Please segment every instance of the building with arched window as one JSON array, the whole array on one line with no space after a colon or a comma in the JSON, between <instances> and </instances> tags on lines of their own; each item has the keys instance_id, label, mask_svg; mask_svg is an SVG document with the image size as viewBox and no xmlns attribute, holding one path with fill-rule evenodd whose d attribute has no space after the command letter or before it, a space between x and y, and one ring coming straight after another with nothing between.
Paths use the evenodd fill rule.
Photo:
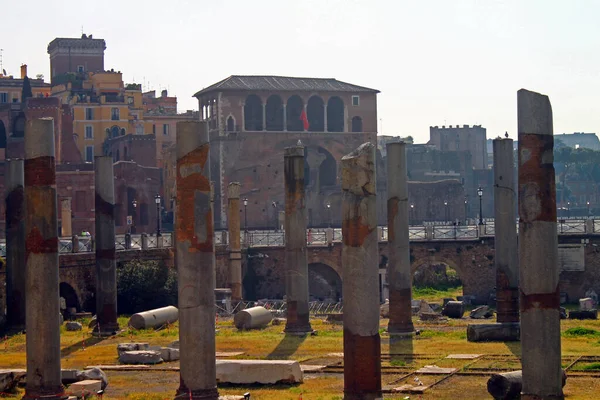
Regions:
<instances>
[{"instance_id":1,"label":"building with arched window","mask_svg":"<svg viewBox=\"0 0 600 400\"><path fill-rule=\"evenodd\" d=\"M242 196L248 198L247 217L249 227L274 229L277 225L279 214L284 208L283 152L285 147L294 146L300 141L305 148L305 181L307 185L307 210L310 226L325 226L340 220L340 213L330 210L340 210L340 159L366 141L376 142L377 128L377 90L332 79L267 76L231 76L196 93L199 104L200 119L206 121L211 137L211 172L215 187L215 228L226 228L226 187L231 182L241 182Z\"/></svg>"}]
</instances>

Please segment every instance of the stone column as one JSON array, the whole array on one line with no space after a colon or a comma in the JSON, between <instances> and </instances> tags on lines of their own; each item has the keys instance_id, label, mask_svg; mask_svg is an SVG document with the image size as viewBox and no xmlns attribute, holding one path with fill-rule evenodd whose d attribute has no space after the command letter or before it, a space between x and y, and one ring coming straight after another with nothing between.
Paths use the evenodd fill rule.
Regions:
<instances>
[{"instance_id":1,"label":"stone column","mask_svg":"<svg viewBox=\"0 0 600 400\"><path fill-rule=\"evenodd\" d=\"M59 299L59 272L57 206L55 163L54 123L52 118L26 120L24 143L25 160L24 164L25 198L26 266L26 329L27 333L26 350L28 376L24 399L66 399L61 381Z\"/></svg>"},{"instance_id":2,"label":"stone column","mask_svg":"<svg viewBox=\"0 0 600 400\"><path fill-rule=\"evenodd\" d=\"M493 140L494 172L494 193L495 247L496 285L497 313L497 322L519 322L519 296L518 247L515 223L516 219L516 186L514 180L514 163L513 140L497 138Z\"/></svg>"},{"instance_id":3,"label":"stone column","mask_svg":"<svg viewBox=\"0 0 600 400\"><path fill-rule=\"evenodd\" d=\"M208 128L205 122L186 121L177 123L176 153L177 159L176 186L176 247L178 278L180 361L180 384L175 399L218 399L216 380L215 315L215 294L214 222L212 209L210 177Z\"/></svg>"},{"instance_id":4,"label":"stone column","mask_svg":"<svg viewBox=\"0 0 600 400\"><path fill-rule=\"evenodd\" d=\"M309 298L308 283L308 271L306 245L307 240L306 236L307 222L304 179L304 148L300 146L286 148L284 152L285 207L285 283L287 303L287 321L285 329L285 333L302 334L312 331L309 319L309 311L308 302Z\"/></svg>"},{"instance_id":5,"label":"stone column","mask_svg":"<svg viewBox=\"0 0 600 400\"><path fill-rule=\"evenodd\" d=\"M94 332L101 336L110 335L119 329L117 318L117 296L115 234L114 204L115 200L114 189L114 178L112 157L103 156L95 158L95 233L96 247L95 251L96 265L96 303L97 323Z\"/></svg>"},{"instance_id":6,"label":"stone column","mask_svg":"<svg viewBox=\"0 0 600 400\"><path fill-rule=\"evenodd\" d=\"M70 197L61 199L61 237L71 237L73 233L72 232L72 201Z\"/></svg>"},{"instance_id":7,"label":"stone column","mask_svg":"<svg viewBox=\"0 0 600 400\"><path fill-rule=\"evenodd\" d=\"M237 182L231 182L228 187L228 225L229 237L230 259L230 275L229 279L232 296L232 300L236 302L242 300L242 278L241 255L240 228L240 189L241 185Z\"/></svg>"},{"instance_id":8,"label":"stone column","mask_svg":"<svg viewBox=\"0 0 600 400\"><path fill-rule=\"evenodd\" d=\"M287 132L287 106L284 102L283 104L283 131L286 132Z\"/></svg>"},{"instance_id":9,"label":"stone column","mask_svg":"<svg viewBox=\"0 0 600 400\"><path fill-rule=\"evenodd\" d=\"M324 102L324 132L328 132L328 126L327 109L327 103Z\"/></svg>"},{"instance_id":10,"label":"stone column","mask_svg":"<svg viewBox=\"0 0 600 400\"><path fill-rule=\"evenodd\" d=\"M24 213L24 163L22 159L7 160L7 168L5 178L6 197L5 201L6 209L6 287L7 309L7 322L9 327L19 329L25 329L25 312L26 308L25 301L25 236Z\"/></svg>"},{"instance_id":11,"label":"stone column","mask_svg":"<svg viewBox=\"0 0 600 400\"><path fill-rule=\"evenodd\" d=\"M389 318L388 333L393 334L413 333L414 329L412 318L411 298L412 294L412 280L410 260L408 206L408 185L406 153L406 145L402 143L387 143L387 188L388 198L387 202L388 236L389 257L388 262L389 298Z\"/></svg>"},{"instance_id":12,"label":"stone column","mask_svg":"<svg viewBox=\"0 0 600 400\"><path fill-rule=\"evenodd\" d=\"M553 125L551 104L547 96L521 89L518 93L519 192L519 250L522 369L523 378L522 395L523 400L563 399L561 363L560 316L559 313L560 299L559 284L557 221L555 181L555 172L553 164Z\"/></svg>"},{"instance_id":13,"label":"stone column","mask_svg":"<svg viewBox=\"0 0 600 400\"><path fill-rule=\"evenodd\" d=\"M344 342L344 400L377 399L382 397L381 386L381 369L379 321L378 248L376 208L375 146L370 143L366 143L342 158L342 236L343 240L342 257L343 274Z\"/></svg>"},{"instance_id":14,"label":"stone column","mask_svg":"<svg viewBox=\"0 0 600 400\"><path fill-rule=\"evenodd\" d=\"M262 130L264 131L268 130L266 128L266 102L262 104Z\"/></svg>"}]
</instances>

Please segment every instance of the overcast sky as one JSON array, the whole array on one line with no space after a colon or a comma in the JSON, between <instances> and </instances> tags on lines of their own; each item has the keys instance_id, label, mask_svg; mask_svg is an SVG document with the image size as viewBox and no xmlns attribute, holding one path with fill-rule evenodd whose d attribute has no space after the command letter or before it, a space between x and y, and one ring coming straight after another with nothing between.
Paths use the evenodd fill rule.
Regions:
<instances>
[{"instance_id":1,"label":"overcast sky","mask_svg":"<svg viewBox=\"0 0 600 400\"><path fill-rule=\"evenodd\" d=\"M0 46L3 50L3 66L8 72L18 76L20 63L28 63L30 77L40 73L50 77L47 43L56 37L80 37L81 31L106 40L105 68L123 71L125 82L147 83L144 89L167 89L179 98L180 110L199 108L192 93L233 74L303 76L332 78L381 90L378 100L379 134L411 135L419 142L427 142L431 125L480 124L487 128L489 139L508 131L513 138L516 134L516 90L525 88L549 95L553 106L555 132L600 132L600 2L583 0L563 1L539 0L487 1L313 0L223 0L68 1L28 0L10 2L10 7L3 7L0 28Z\"/></svg>"}]
</instances>

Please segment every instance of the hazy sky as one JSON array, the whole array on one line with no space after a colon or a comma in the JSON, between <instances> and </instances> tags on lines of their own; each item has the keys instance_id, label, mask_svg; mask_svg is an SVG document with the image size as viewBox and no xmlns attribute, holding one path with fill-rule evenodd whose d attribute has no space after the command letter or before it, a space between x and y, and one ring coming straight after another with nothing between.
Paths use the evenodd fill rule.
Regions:
<instances>
[{"instance_id":1,"label":"hazy sky","mask_svg":"<svg viewBox=\"0 0 600 400\"><path fill-rule=\"evenodd\" d=\"M84 32L106 40L105 68L123 71L125 82L147 83L145 89L168 89L179 98L180 110L198 108L193 93L232 74L280 75L335 78L344 81L381 90L378 100L379 134L412 135L419 142L428 141L429 125L480 124L487 128L488 139L508 131L514 138L516 129L516 91L522 87L549 95L553 106L555 133L580 131L600 133L600 2L579 0L565 1L516 1L280 0L112 1L70 1L28 0L10 2L10 7L3 7L0 28L0 48L4 49L3 64L6 71L18 76L20 63L28 63L30 77L40 73L49 78L48 44L54 37L79 37L83 26Z\"/></svg>"}]
</instances>

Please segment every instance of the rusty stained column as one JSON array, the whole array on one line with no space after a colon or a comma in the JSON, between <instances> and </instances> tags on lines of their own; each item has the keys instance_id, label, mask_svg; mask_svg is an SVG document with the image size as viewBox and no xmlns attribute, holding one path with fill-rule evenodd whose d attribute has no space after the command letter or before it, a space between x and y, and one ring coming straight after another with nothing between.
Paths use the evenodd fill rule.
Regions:
<instances>
[{"instance_id":1,"label":"rusty stained column","mask_svg":"<svg viewBox=\"0 0 600 400\"><path fill-rule=\"evenodd\" d=\"M26 120L24 143L25 152L24 173L26 252L26 333L27 381L24 399L62 399L66 398L61 381L59 303L59 272L57 206L54 128L53 118Z\"/></svg>"},{"instance_id":2,"label":"rusty stained column","mask_svg":"<svg viewBox=\"0 0 600 400\"><path fill-rule=\"evenodd\" d=\"M516 228L516 186L514 180L514 159L513 140L498 138L493 140L494 182L495 252L496 282L497 316L497 322L501 323L508 322L519 322L519 295L518 246Z\"/></svg>"},{"instance_id":3,"label":"rusty stained column","mask_svg":"<svg viewBox=\"0 0 600 400\"><path fill-rule=\"evenodd\" d=\"M72 232L72 199L69 197L60 200L61 208L61 237L71 237L73 233Z\"/></svg>"},{"instance_id":4,"label":"rusty stained column","mask_svg":"<svg viewBox=\"0 0 600 400\"><path fill-rule=\"evenodd\" d=\"M232 297L232 301L237 302L242 300L242 278L241 255L240 228L240 184L237 182L231 182L228 187L228 225L229 237L230 259L230 270L229 279Z\"/></svg>"},{"instance_id":5,"label":"rusty stained column","mask_svg":"<svg viewBox=\"0 0 600 400\"><path fill-rule=\"evenodd\" d=\"M96 248L95 252L96 260L96 302L97 324L93 332L101 336L111 335L119 329L117 318L117 290L116 267L115 231L114 204L115 200L114 189L114 177L112 156L103 156L95 158L95 234Z\"/></svg>"},{"instance_id":6,"label":"rusty stained column","mask_svg":"<svg viewBox=\"0 0 600 400\"><path fill-rule=\"evenodd\" d=\"M551 105L547 96L521 89L518 93L519 193L519 252L522 367L523 375L522 400L535 400L563 399L561 361L560 318L559 310L560 302L559 283L557 221L555 174L553 163L553 126Z\"/></svg>"},{"instance_id":7,"label":"rusty stained column","mask_svg":"<svg viewBox=\"0 0 600 400\"><path fill-rule=\"evenodd\" d=\"M179 327L180 351L180 385L176 393L176 399L218 399L216 379L215 316L215 297L214 224L211 197L209 148L207 124L203 122L187 121L177 123L176 149L177 155L176 190L176 247L178 278Z\"/></svg>"},{"instance_id":8,"label":"rusty stained column","mask_svg":"<svg viewBox=\"0 0 600 400\"><path fill-rule=\"evenodd\" d=\"M25 316L26 307L25 302L25 236L24 213L24 163L22 159L7 160L7 167L5 180L6 200L6 284L7 318L8 327L15 329L24 329L26 321Z\"/></svg>"},{"instance_id":9,"label":"rusty stained column","mask_svg":"<svg viewBox=\"0 0 600 400\"><path fill-rule=\"evenodd\" d=\"M409 236L408 183L406 153L406 146L403 142L387 144L387 191L388 195L387 206L389 258L388 263L389 297L389 318L388 333L393 334L409 334L413 332L411 300L412 281L410 259Z\"/></svg>"},{"instance_id":10,"label":"rusty stained column","mask_svg":"<svg viewBox=\"0 0 600 400\"><path fill-rule=\"evenodd\" d=\"M287 303L287 322L284 332L294 334L304 334L312 331L309 316L308 263L307 265L306 236L307 221L305 199L304 170L304 148L299 146L285 148L284 153L285 213L285 284Z\"/></svg>"},{"instance_id":11,"label":"rusty stained column","mask_svg":"<svg viewBox=\"0 0 600 400\"><path fill-rule=\"evenodd\" d=\"M342 158L342 234L343 244L342 253L343 285L344 367L344 400L368 400L381 398L381 366L379 324L378 250L376 203L375 149L373 144L367 142Z\"/></svg>"}]
</instances>

